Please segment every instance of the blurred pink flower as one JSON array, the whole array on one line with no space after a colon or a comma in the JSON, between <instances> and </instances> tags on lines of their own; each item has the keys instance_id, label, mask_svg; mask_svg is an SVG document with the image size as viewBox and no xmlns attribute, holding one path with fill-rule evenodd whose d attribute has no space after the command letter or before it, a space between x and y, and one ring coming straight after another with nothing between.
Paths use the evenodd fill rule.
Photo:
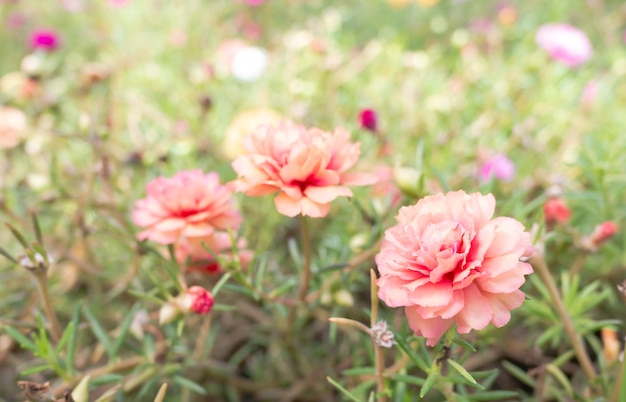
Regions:
<instances>
[{"instance_id":1,"label":"blurred pink flower","mask_svg":"<svg viewBox=\"0 0 626 402\"><path fill-rule=\"evenodd\" d=\"M518 289L525 281L524 276L533 272L531 265L519 260L530 251L530 236L521 223L505 216L492 219L496 202L492 195L468 194L460 191L424 197L416 205L401 208L397 217L398 224L386 230L381 250L375 258L380 275L378 282L380 298L390 307L405 307L405 312L411 328L416 334L427 338L427 345L433 346L450 327L456 323L458 332L463 334L484 328L490 323L502 328L510 319L510 310L519 307L524 299L524 293Z\"/></svg>"},{"instance_id":2,"label":"blurred pink flower","mask_svg":"<svg viewBox=\"0 0 626 402\"><path fill-rule=\"evenodd\" d=\"M140 240L148 239L163 244L173 244L181 237L203 237L212 235L217 230L237 230L241 222L241 217L232 204L232 194L230 189L221 184L216 173L203 174L201 170L193 170L179 172L171 178L160 177L147 184L147 198L136 201L132 216L134 223L145 229L136 236Z\"/></svg>"},{"instance_id":3,"label":"blurred pink flower","mask_svg":"<svg viewBox=\"0 0 626 402\"><path fill-rule=\"evenodd\" d=\"M377 114L374 110L370 109L364 109L359 112L359 119L361 128L374 132L377 131L378 125L378 121Z\"/></svg>"},{"instance_id":4,"label":"blurred pink flower","mask_svg":"<svg viewBox=\"0 0 626 402\"><path fill-rule=\"evenodd\" d=\"M516 169L514 163L506 156L502 154L496 154L486 161L481 167L479 173L479 177L483 182L487 182L493 178L506 182L510 181L514 178Z\"/></svg>"},{"instance_id":5,"label":"blurred pink flower","mask_svg":"<svg viewBox=\"0 0 626 402\"><path fill-rule=\"evenodd\" d=\"M372 195L375 197L384 197L390 200L393 207L399 205L402 199L402 192L396 183L394 175L394 169L389 166L378 166L373 173L377 178L377 182L372 187Z\"/></svg>"},{"instance_id":6,"label":"blurred pink flower","mask_svg":"<svg viewBox=\"0 0 626 402\"><path fill-rule=\"evenodd\" d=\"M598 250L600 246L607 242L609 240L617 233L618 227L616 223L612 221L606 221L596 226L591 234L587 236L583 236L581 240L581 246L588 251L594 252Z\"/></svg>"},{"instance_id":7,"label":"blurred pink flower","mask_svg":"<svg viewBox=\"0 0 626 402\"><path fill-rule=\"evenodd\" d=\"M215 260L215 256L224 258L226 261L238 259L244 269L252 261L253 253L251 250L246 250L247 244L246 240L242 238L237 240L237 247L238 251L235 257L232 252L232 242L229 234L225 232L217 232L211 236L195 238L182 238L176 243L175 250L175 255L180 265L187 263L186 270L206 273L210 274L219 273L223 271L219 261ZM208 251L205 246L209 248L212 252Z\"/></svg>"},{"instance_id":8,"label":"blurred pink flower","mask_svg":"<svg viewBox=\"0 0 626 402\"><path fill-rule=\"evenodd\" d=\"M352 191L346 186L358 186L376 183L376 177L372 174L346 173L357 161L360 154L360 144L349 142L349 134L345 130L337 129L332 134L316 128L309 129L292 123L284 123L276 127L264 125L258 127L244 139L244 147L248 153L238 157L231 165L240 177L234 182L236 190L251 196L259 196L279 192L274 201L279 213L292 217L300 214L313 217L325 217L329 211L330 203L339 196L352 196Z\"/></svg>"},{"instance_id":9,"label":"blurred pink flower","mask_svg":"<svg viewBox=\"0 0 626 402\"><path fill-rule=\"evenodd\" d=\"M109 5L112 6L116 7L120 7L124 6L128 4L130 0L108 0Z\"/></svg>"},{"instance_id":10,"label":"blurred pink flower","mask_svg":"<svg viewBox=\"0 0 626 402\"><path fill-rule=\"evenodd\" d=\"M581 98L581 103L583 107L587 108L591 107L598 97L600 86L599 82L596 80L589 80L585 86Z\"/></svg>"},{"instance_id":11,"label":"blurred pink flower","mask_svg":"<svg viewBox=\"0 0 626 402\"><path fill-rule=\"evenodd\" d=\"M56 50L60 44L60 39L58 34L56 31L48 29L41 29L33 32L30 37L30 45L31 49L35 50L52 51Z\"/></svg>"},{"instance_id":12,"label":"blurred pink flower","mask_svg":"<svg viewBox=\"0 0 626 402\"><path fill-rule=\"evenodd\" d=\"M7 107L2 107L0 110L0 149L5 149L14 147L19 144L23 137L27 128L27 120L25 114L18 109Z\"/></svg>"},{"instance_id":13,"label":"blurred pink flower","mask_svg":"<svg viewBox=\"0 0 626 402\"><path fill-rule=\"evenodd\" d=\"M588 61L591 57L593 53L592 46L588 38L584 32L568 24L544 24L537 32L535 37L537 44L547 52L555 60L569 67L575 67Z\"/></svg>"},{"instance_id":14,"label":"blurred pink flower","mask_svg":"<svg viewBox=\"0 0 626 402\"><path fill-rule=\"evenodd\" d=\"M266 0L239 0L242 2L252 6L258 6L262 5L265 1Z\"/></svg>"},{"instance_id":15,"label":"blurred pink flower","mask_svg":"<svg viewBox=\"0 0 626 402\"><path fill-rule=\"evenodd\" d=\"M571 211L566 204L563 199L556 197L552 197L546 201L543 208L544 210L544 216L545 220L548 225L552 225L556 223L566 223L570 219L571 215Z\"/></svg>"}]
</instances>

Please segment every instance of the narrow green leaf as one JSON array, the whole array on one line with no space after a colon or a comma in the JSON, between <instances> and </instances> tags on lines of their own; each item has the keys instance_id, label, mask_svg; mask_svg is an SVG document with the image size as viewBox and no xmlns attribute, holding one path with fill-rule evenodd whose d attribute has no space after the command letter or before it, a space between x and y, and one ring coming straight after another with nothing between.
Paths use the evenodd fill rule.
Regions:
<instances>
[{"instance_id":1,"label":"narrow green leaf","mask_svg":"<svg viewBox=\"0 0 626 402\"><path fill-rule=\"evenodd\" d=\"M229 305L217 303L213 305L212 311L222 311L226 312L230 311L234 311L237 309L236 306L232 305Z\"/></svg>"},{"instance_id":2,"label":"narrow green leaf","mask_svg":"<svg viewBox=\"0 0 626 402\"><path fill-rule=\"evenodd\" d=\"M24 237L14 226L7 222L4 222L5 224L25 249L29 249L29 245L28 243Z\"/></svg>"},{"instance_id":3,"label":"narrow green leaf","mask_svg":"<svg viewBox=\"0 0 626 402\"><path fill-rule=\"evenodd\" d=\"M135 316L139 308L139 304L135 304L131 309L125 316L121 326L119 334L118 334L112 347L112 356L116 356L120 350L128 334L130 327Z\"/></svg>"},{"instance_id":4,"label":"narrow green leaf","mask_svg":"<svg viewBox=\"0 0 626 402\"><path fill-rule=\"evenodd\" d=\"M433 372L429 374L420 390L420 398L423 398L430 390L439 377L440 376L438 372Z\"/></svg>"},{"instance_id":5,"label":"narrow green leaf","mask_svg":"<svg viewBox=\"0 0 626 402\"><path fill-rule=\"evenodd\" d=\"M6 258L16 264L18 264L18 261L14 258L5 250L1 247L0 248L0 255L4 256Z\"/></svg>"},{"instance_id":6,"label":"narrow green leaf","mask_svg":"<svg viewBox=\"0 0 626 402\"><path fill-rule=\"evenodd\" d=\"M227 273L223 274L219 281L216 283L211 292L213 296L215 298L219 291L226 282L230 279L232 275L230 272L225 272Z\"/></svg>"},{"instance_id":7,"label":"narrow green leaf","mask_svg":"<svg viewBox=\"0 0 626 402\"><path fill-rule=\"evenodd\" d=\"M527 373L509 361L503 360L501 363L506 370L516 378L523 383L532 388L536 387L535 386L535 380L530 377Z\"/></svg>"},{"instance_id":8,"label":"narrow green leaf","mask_svg":"<svg viewBox=\"0 0 626 402\"><path fill-rule=\"evenodd\" d=\"M42 364L40 365L34 366L24 370L21 373L21 375L26 376L42 372L43 371L51 369L49 364Z\"/></svg>"},{"instance_id":9,"label":"narrow green leaf","mask_svg":"<svg viewBox=\"0 0 626 402\"><path fill-rule=\"evenodd\" d=\"M110 360L112 360L114 356L112 347L111 342L107 334L95 317L85 304L83 307L83 313L87 319L94 335L102 345L105 349L108 355Z\"/></svg>"},{"instance_id":10,"label":"narrow green leaf","mask_svg":"<svg viewBox=\"0 0 626 402\"><path fill-rule=\"evenodd\" d=\"M467 350L474 352L476 352L476 350L474 346L472 344L465 340L461 338L455 337L453 340L453 342L457 344Z\"/></svg>"},{"instance_id":11,"label":"narrow green leaf","mask_svg":"<svg viewBox=\"0 0 626 402\"><path fill-rule=\"evenodd\" d=\"M185 388L189 389L197 393L202 395L206 395L206 390L200 385L190 380L180 376L174 376L173 378L173 382L174 382Z\"/></svg>"},{"instance_id":12,"label":"narrow green leaf","mask_svg":"<svg viewBox=\"0 0 626 402\"><path fill-rule=\"evenodd\" d=\"M38 220L37 215L33 212L31 212L31 217L33 226L35 233L36 239L39 244L43 245L43 238L41 229Z\"/></svg>"},{"instance_id":13,"label":"narrow green leaf","mask_svg":"<svg viewBox=\"0 0 626 402\"><path fill-rule=\"evenodd\" d=\"M403 336L397 332L392 330L394 334L394 339L398 345L421 370L428 373L429 366L413 349Z\"/></svg>"},{"instance_id":14,"label":"narrow green leaf","mask_svg":"<svg viewBox=\"0 0 626 402\"><path fill-rule=\"evenodd\" d=\"M351 393L337 382L330 377L328 375L326 378L329 383L331 384L345 396L351 400L355 402L361 402L358 398Z\"/></svg>"},{"instance_id":15,"label":"narrow green leaf","mask_svg":"<svg viewBox=\"0 0 626 402\"><path fill-rule=\"evenodd\" d=\"M8 335L12 337L13 339L19 343L21 347L35 353L38 349L34 342L29 339L25 336L18 330L8 326L4 328L6 329Z\"/></svg>"},{"instance_id":16,"label":"narrow green leaf","mask_svg":"<svg viewBox=\"0 0 626 402\"><path fill-rule=\"evenodd\" d=\"M128 292L129 293L139 299L147 301L158 304L162 304L165 301L149 293L144 292L139 290L129 289Z\"/></svg>"},{"instance_id":17,"label":"narrow green leaf","mask_svg":"<svg viewBox=\"0 0 626 402\"><path fill-rule=\"evenodd\" d=\"M566 375L556 366L552 364L548 364L546 367L546 371L552 375L561 385L565 390L568 396L573 397L573 391L570 383Z\"/></svg>"},{"instance_id":18,"label":"narrow green leaf","mask_svg":"<svg viewBox=\"0 0 626 402\"><path fill-rule=\"evenodd\" d=\"M471 383L473 384L477 384L476 380L472 377L470 373L461 365L457 362L451 359L447 359L447 363L466 379Z\"/></svg>"},{"instance_id":19,"label":"narrow green leaf","mask_svg":"<svg viewBox=\"0 0 626 402\"><path fill-rule=\"evenodd\" d=\"M425 382L425 379L423 378L413 376L404 374L396 374L391 377L391 379L397 382L408 384L412 385L423 386Z\"/></svg>"},{"instance_id":20,"label":"narrow green leaf","mask_svg":"<svg viewBox=\"0 0 626 402\"><path fill-rule=\"evenodd\" d=\"M367 375L371 375L375 374L375 368L373 367L355 367L357 368L352 368L341 371L344 376L354 376Z\"/></svg>"},{"instance_id":21,"label":"narrow green leaf","mask_svg":"<svg viewBox=\"0 0 626 402\"><path fill-rule=\"evenodd\" d=\"M490 401L500 401L513 398L517 400L520 396L517 392L513 391L496 390L492 391L486 391L476 392L472 394L467 395L468 400L473 402Z\"/></svg>"},{"instance_id":22,"label":"narrow green leaf","mask_svg":"<svg viewBox=\"0 0 626 402\"><path fill-rule=\"evenodd\" d=\"M73 373L77 372L74 368L74 359L76 348L77 339L78 333L78 325L80 317L80 306L77 306L74 312L70 325L72 325L72 330L68 339L66 359L68 369Z\"/></svg>"},{"instance_id":23,"label":"narrow green leaf","mask_svg":"<svg viewBox=\"0 0 626 402\"><path fill-rule=\"evenodd\" d=\"M75 330L75 327L71 321L66 327L63 333L61 338L56 346L55 351L56 354L58 355L60 351L64 348L67 343L68 342L72 332Z\"/></svg>"}]
</instances>

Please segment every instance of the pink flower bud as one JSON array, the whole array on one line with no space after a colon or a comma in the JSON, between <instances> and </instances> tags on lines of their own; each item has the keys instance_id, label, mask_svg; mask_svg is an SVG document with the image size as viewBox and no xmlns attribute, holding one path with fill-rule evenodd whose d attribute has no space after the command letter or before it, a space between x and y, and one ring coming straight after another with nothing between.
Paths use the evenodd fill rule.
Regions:
<instances>
[{"instance_id":1,"label":"pink flower bud","mask_svg":"<svg viewBox=\"0 0 626 402\"><path fill-rule=\"evenodd\" d=\"M614 222L610 221L605 221L595 227L593 231L589 236L585 236L582 240L582 247L590 251L595 251L604 243L614 236L617 231L618 227Z\"/></svg>"},{"instance_id":2,"label":"pink flower bud","mask_svg":"<svg viewBox=\"0 0 626 402\"><path fill-rule=\"evenodd\" d=\"M378 130L378 120L377 115L375 111L371 109L364 109L360 111L359 116L361 128L374 132Z\"/></svg>"},{"instance_id":3,"label":"pink flower bud","mask_svg":"<svg viewBox=\"0 0 626 402\"><path fill-rule=\"evenodd\" d=\"M556 198L550 198L544 205L544 214L545 220L547 224L566 223L570 219L571 215L571 210L567 206L564 201L560 198L554 197Z\"/></svg>"},{"instance_id":4,"label":"pink flower bud","mask_svg":"<svg viewBox=\"0 0 626 402\"><path fill-rule=\"evenodd\" d=\"M180 305L184 312L192 312L203 315L210 312L214 304L214 299L210 292L199 286L193 286L188 289L186 294L181 297Z\"/></svg>"}]
</instances>

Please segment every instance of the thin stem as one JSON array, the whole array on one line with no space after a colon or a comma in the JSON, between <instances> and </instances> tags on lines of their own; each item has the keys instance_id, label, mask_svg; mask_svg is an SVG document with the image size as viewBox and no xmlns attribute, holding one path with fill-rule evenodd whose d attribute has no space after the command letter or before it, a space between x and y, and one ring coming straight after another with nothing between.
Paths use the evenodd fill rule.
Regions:
<instances>
[{"instance_id":1,"label":"thin stem","mask_svg":"<svg viewBox=\"0 0 626 402\"><path fill-rule=\"evenodd\" d=\"M308 291L311 278L311 246L308 225L308 218L302 215L301 216L300 224L301 228L302 254L303 258L303 268L300 287L298 300L303 303L306 298Z\"/></svg>"},{"instance_id":2,"label":"thin stem","mask_svg":"<svg viewBox=\"0 0 626 402\"><path fill-rule=\"evenodd\" d=\"M378 401L381 402L387 402L387 397L385 393L386 389L384 377L385 366L383 349L372 336L372 342L375 353L375 363L376 377ZM378 299L377 292L376 275L374 270L370 268L371 306L371 327L374 327L377 321L378 309Z\"/></svg>"},{"instance_id":3,"label":"thin stem","mask_svg":"<svg viewBox=\"0 0 626 402\"><path fill-rule=\"evenodd\" d=\"M577 334L572 321L565 306L550 272L545 262L544 256L535 255L530 259L531 264L535 267L540 278L546 286L550 294L553 303L558 313L562 320L565 331L572 345L577 358L581 365L583 370L590 381L595 379L596 375L593 365L584 347L581 337Z\"/></svg>"},{"instance_id":4,"label":"thin stem","mask_svg":"<svg viewBox=\"0 0 626 402\"><path fill-rule=\"evenodd\" d=\"M445 381L444 377L447 370L446 361L449 356L449 352L456 332L456 328L451 328L446 332L442 348L433 362L438 372L442 374L438 381L439 389L444 396L446 401L455 401L453 390L453 385L451 382Z\"/></svg>"},{"instance_id":5,"label":"thin stem","mask_svg":"<svg viewBox=\"0 0 626 402\"><path fill-rule=\"evenodd\" d=\"M50 329L53 340L57 342L61 339L62 332L54 310L52 304L48 290L48 282L46 273L46 269L41 272L33 272L31 271L34 277L38 292L47 318L50 324Z\"/></svg>"},{"instance_id":6,"label":"thin stem","mask_svg":"<svg viewBox=\"0 0 626 402\"><path fill-rule=\"evenodd\" d=\"M572 276L580 273L583 267L588 255L586 252L579 253L575 260L570 269L570 272Z\"/></svg>"}]
</instances>

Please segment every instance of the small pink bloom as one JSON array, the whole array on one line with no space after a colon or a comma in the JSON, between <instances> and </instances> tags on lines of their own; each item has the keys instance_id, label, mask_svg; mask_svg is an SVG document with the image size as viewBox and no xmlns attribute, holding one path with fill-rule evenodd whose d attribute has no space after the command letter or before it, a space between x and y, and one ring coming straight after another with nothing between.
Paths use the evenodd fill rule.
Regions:
<instances>
[{"instance_id":1,"label":"small pink bloom","mask_svg":"<svg viewBox=\"0 0 626 402\"><path fill-rule=\"evenodd\" d=\"M394 175L394 169L389 166L378 166L373 173L377 178L377 182L372 187L372 195L375 197L384 197L387 199L391 200L391 205L399 205L402 198L402 192L396 183Z\"/></svg>"},{"instance_id":2,"label":"small pink bloom","mask_svg":"<svg viewBox=\"0 0 626 402\"><path fill-rule=\"evenodd\" d=\"M562 199L557 197L553 197L546 201L544 205L544 215L546 223L550 225L557 223L566 223L570 219L571 215L571 211Z\"/></svg>"},{"instance_id":3,"label":"small pink bloom","mask_svg":"<svg viewBox=\"0 0 626 402\"><path fill-rule=\"evenodd\" d=\"M599 81L595 80L590 80L585 86L581 98L581 102L584 107L588 108L594 104L598 96L600 87Z\"/></svg>"},{"instance_id":4,"label":"small pink bloom","mask_svg":"<svg viewBox=\"0 0 626 402\"><path fill-rule=\"evenodd\" d=\"M569 67L574 67L582 64L588 61L591 57L593 53L592 47L588 38L584 32L568 24L545 24L538 30L535 38L538 45L546 51L555 60Z\"/></svg>"},{"instance_id":5,"label":"small pink bloom","mask_svg":"<svg viewBox=\"0 0 626 402\"><path fill-rule=\"evenodd\" d=\"M212 236L217 230L237 230L242 220L240 215L233 206L231 190L221 183L216 173L203 174L200 170L193 170L179 172L171 178L160 177L147 184L147 197L136 201L132 217L135 224L145 229L136 236L140 240L148 239L163 244L174 244L181 236L186 238Z\"/></svg>"},{"instance_id":6,"label":"small pink bloom","mask_svg":"<svg viewBox=\"0 0 626 402\"><path fill-rule=\"evenodd\" d=\"M617 233L618 227L613 221L606 221L601 224L596 226L593 231L589 236L585 236L582 240L582 247L590 251L597 251L601 245L609 240Z\"/></svg>"},{"instance_id":7,"label":"small pink bloom","mask_svg":"<svg viewBox=\"0 0 626 402\"><path fill-rule=\"evenodd\" d=\"M427 338L427 345L433 346L450 327L456 323L458 332L463 334L484 328L490 323L502 328L510 319L510 311L520 306L524 300L524 293L518 289L526 281L524 276L533 272L531 265L520 260L530 248L530 236L521 223L511 218L505 217L492 218L495 208L495 198L491 195L467 194L461 190L422 198L416 205L401 208L397 217L398 224L386 230L381 250L375 259L381 276L378 280L379 296L389 307L404 307L410 327L416 334Z\"/></svg>"},{"instance_id":8,"label":"small pink bloom","mask_svg":"<svg viewBox=\"0 0 626 402\"><path fill-rule=\"evenodd\" d=\"M42 29L36 31L31 34L30 41L30 45L31 49L35 50L52 51L56 50L60 44L60 40L59 36L57 32L52 30L46 30Z\"/></svg>"},{"instance_id":9,"label":"small pink bloom","mask_svg":"<svg viewBox=\"0 0 626 402\"><path fill-rule=\"evenodd\" d=\"M251 6L258 6L262 5L265 1L266 0L239 0Z\"/></svg>"},{"instance_id":10,"label":"small pink bloom","mask_svg":"<svg viewBox=\"0 0 626 402\"><path fill-rule=\"evenodd\" d=\"M514 163L506 156L502 154L496 154L483 164L480 169L479 176L482 181L486 182L494 178L506 182L510 181L514 178L516 169Z\"/></svg>"},{"instance_id":11,"label":"small pink bloom","mask_svg":"<svg viewBox=\"0 0 626 402\"><path fill-rule=\"evenodd\" d=\"M115 7L122 7L128 4L129 2L129 0L108 0L109 5Z\"/></svg>"},{"instance_id":12,"label":"small pink bloom","mask_svg":"<svg viewBox=\"0 0 626 402\"><path fill-rule=\"evenodd\" d=\"M234 183L236 190L251 196L259 196L279 192L275 199L275 205L279 213L292 217L300 214L313 217L325 217L329 211L330 203L339 196L352 196L352 191L346 186L356 186L372 184L377 181L374 175L347 172L358 160L360 153L360 145L349 141L349 135L345 130L337 129L332 134L316 128L309 129L292 123L284 123L278 126L260 126L244 139L244 147L248 153L238 157L232 164L239 177Z\"/></svg>"},{"instance_id":13,"label":"small pink bloom","mask_svg":"<svg viewBox=\"0 0 626 402\"><path fill-rule=\"evenodd\" d=\"M175 250L175 256L180 264L186 264L187 271L196 271L210 274L221 273L223 270L215 256L220 257L227 261L231 261L237 258L244 269L252 261L253 255L252 251L246 250L247 244L246 240L242 238L237 240L237 246L238 252L235 257L232 252L232 244L229 234L225 232L217 232L213 235L208 237L196 238L182 238L176 243Z\"/></svg>"},{"instance_id":14,"label":"small pink bloom","mask_svg":"<svg viewBox=\"0 0 626 402\"><path fill-rule=\"evenodd\" d=\"M204 315L210 312L214 304L214 300L211 293L202 287L198 286L193 286L187 289L186 293L178 298L179 305L184 313L192 312L198 314Z\"/></svg>"},{"instance_id":15,"label":"small pink bloom","mask_svg":"<svg viewBox=\"0 0 626 402\"><path fill-rule=\"evenodd\" d=\"M27 120L25 114L18 109L7 107L2 107L0 110L0 149L5 148L5 149L14 147L19 144L23 137L27 128Z\"/></svg>"},{"instance_id":16,"label":"small pink bloom","mask_svg":"<svg viewBox=\"0 0 626 402\"><path fill-rule=\"evenodd\" d=\"M371 109L364 109L359 112L359 117L361 128L374 132L377 131L378 125L378 120L377 115L375 111Z\"/></svg>"}]
</instances>

